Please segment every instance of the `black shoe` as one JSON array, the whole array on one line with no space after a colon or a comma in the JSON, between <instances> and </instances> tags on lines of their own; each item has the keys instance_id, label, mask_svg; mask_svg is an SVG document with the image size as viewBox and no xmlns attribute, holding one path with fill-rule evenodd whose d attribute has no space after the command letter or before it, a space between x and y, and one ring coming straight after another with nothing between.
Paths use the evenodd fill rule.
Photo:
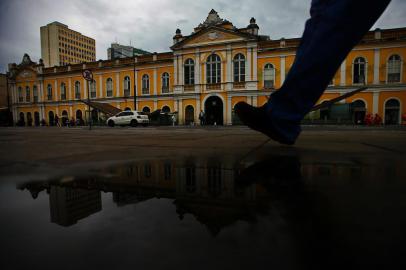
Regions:
<instances>
[{"instance_id":1,"label":"black shoe","mask_svg":"<svg viewBox=\"0 0 406 270\"><path fill-rule=\"evenodd\" d=\"M254 107L250 105L245 102L240 102L235 105L235 112L243 123L252 129L263 133L272 139L282 144L293 145L295 141L284 136L273 126L272 120L267 114L265 110L265 104L261 107Z\"/></svg>"}]
</instances>

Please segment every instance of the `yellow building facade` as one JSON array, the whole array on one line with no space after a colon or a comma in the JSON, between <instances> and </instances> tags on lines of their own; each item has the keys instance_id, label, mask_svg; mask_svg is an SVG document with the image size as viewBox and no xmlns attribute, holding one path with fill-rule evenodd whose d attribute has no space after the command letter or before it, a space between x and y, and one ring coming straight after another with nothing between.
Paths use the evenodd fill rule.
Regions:
<instances>
[{"instance_id":1,"label":"yellow building facade","mask_svg":"<svg viewBox=\"0 0 406 270\"><path fill-rule=\"evenodd\" d=\"M88 92L92 101L110 104L122 110L129 109L150 112L160 109L166 112L177 112L178 124L198 123L198 116L201 110L206 113L207 124L229 125L237 122L232 110L238 101L245 101L255 106L260 106L266 102L270 94L280 88L293 62L300 39L287 39L273 40L258 33L259 28L253 17L246 28L236 28L231 22L221 19L213 9L204 22L194 29L190 36L182 36L180 29L176 31L171 48L171 52L159 53L129 58L84 63L59 67L45 68L42 64L32 63L27 54L20 65L10 64L9 89L11 93L14 122L27 125L37 125L43 118L46 123L52 124L56 115L70 119L85 119L87 107L82 100L88 99ZM363 40L350 52L321 98L319 103L356 89L365 84L368 89L345 100L343 104L353 104L353 121L363 119L366 114L378 114L386 124L400 124L406 111L406 70L403 65L406 54L406 28L381 30L377 29L366 34ZM82 76L84 69L89 69L93 72L94 80L89 86Z\"/></svg>"}]
</instances>

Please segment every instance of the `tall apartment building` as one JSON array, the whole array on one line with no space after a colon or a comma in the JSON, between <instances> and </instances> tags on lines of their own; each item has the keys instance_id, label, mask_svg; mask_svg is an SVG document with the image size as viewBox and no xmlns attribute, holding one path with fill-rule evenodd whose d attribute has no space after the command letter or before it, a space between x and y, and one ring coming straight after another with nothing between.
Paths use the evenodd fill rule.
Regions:
<instances>
[{"instance_id":1,"label":"tall apartment building","mask_svg":"<svg viewBox=\"0 0 406 270\"><path fill-rule=\"evenodd\" d=\"M40 28L41 44L41 54L45 67L60 66L71 64L78 64L78 63L95 61L96 55L95 40L89 37L85 36L78 32L70 29L65 25L59 22L53 22Z\"/></svg>"},{"instance_id":2,"label":"tall apartment building","mask_svg":"<svg viewBox=\"0 0 406 270\"><path fill-rule=\"evenodd\" d=\"M108 60L119 58L131 57L135 56L139 56L147 54L150 54L150 52L145 51L141 49L135 48L131 46L127 46L116 43L112 43L110 48L107 49L107 52Z\"/></svg>"}]
</instances>

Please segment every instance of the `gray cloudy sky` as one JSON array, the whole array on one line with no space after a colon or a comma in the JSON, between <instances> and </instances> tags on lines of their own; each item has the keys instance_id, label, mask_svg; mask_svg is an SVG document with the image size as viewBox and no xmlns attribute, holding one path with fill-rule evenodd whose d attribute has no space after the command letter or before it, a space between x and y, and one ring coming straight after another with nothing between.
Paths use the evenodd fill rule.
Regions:
<instances>
[{"instance_id":1,"label":"gray cloudy sky","mask_svg":"<svg viewBox=\"0 0 406 270\"><path fill-rule=\"evenodd\" d=\"M305 21L309 13L310 0L203 0L72 0L0 0L0 9L0 72L5 73L8 63L20 62L24 53L28 53L34 62L41 58L40 43L40 27L54 21L58 21L66 24L71 28L95 39L97 59L107 59L106 51L110 43L116 40L122 44L129 44L131 39L133 46L153 52L168 51L176 28L180 28L183 34L190 34L195 26L204 20L211 8L215 9L223 19L228 19L237 27L243 27L247 26L251 17L255 17L260 28L260 33L268 35L274 39L285 37L297 37L301 35ZM393 0L389 7L374 27L387 28L406 27L406 0Z\"/></svg>"}]
</instances>

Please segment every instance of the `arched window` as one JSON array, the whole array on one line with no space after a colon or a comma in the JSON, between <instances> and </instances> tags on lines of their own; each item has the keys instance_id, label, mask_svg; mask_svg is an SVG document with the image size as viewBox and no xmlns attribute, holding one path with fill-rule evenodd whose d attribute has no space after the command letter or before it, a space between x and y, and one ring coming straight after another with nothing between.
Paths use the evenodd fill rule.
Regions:
<instances>
[{"instance_id":1,"label":"arched window","mask_svg":"<svg viewBox=\"0 0 406 270\"><path fill-rule=\"evenodd\" d=\"M129 76L126 76L124 79L124 96L126 97L130 96L130 80Z\"/></svg>"},{"instance_id":2,"label":"arched window","mask_svg":"<svg viewBox=\"0 0 406 270\"><path fill-rule=\"evenodd\" d=\"M162 75L162 93L168 93L169 91L169 74L166 72L165 71Z\"/></svg>"},{"instance_id":3,"label":"arched window","mask_svg":"<svg viewBox=\"0 0 406 270\"><path fill-rule=\"evenodd\" d=\"M90 87L89 85L90 98L96 98L97 95L96 90L96 82L97 81L93 80L89 83Z\"/></svg>"},{"instance_id":4,"label":"arched window","mask_svg":"<svg viewBox=\"0 0 406 270\"><path fill-rule=\"evenodd\" d=\"M395 99L396 98L391 98L385 102L385 116L384 123L387 125L396 125L401 123L400 104L399 100Z\"/></svg>"},{"instance_id":5,"label":"arched window","mask_svg":"<svg viewBox=\"0 0 406 270\"><path fill-rule=\"evenodd\" d=\"M354 60L353 69L353 83L356 84L361 84L365 83L366 69L366 62L364 58L362 57L358 57Z\"/></svg>"},{"instance_id":6,"label":"arched window","mask_svg":"<svg viewBox=\"0 0 406 270\"><path fill-rule=\"evenodd\" d=\"M47 87L47 98L48 100L52 100L53 95L52 91L52 87L51 84L48 84Z\"/></svg>"},{"instance_id":7,"label":"arched window","mask_svg":"<svg viewBox=\"0 0 406 270\"><path fill-rule=\"evenodd\" d=\"M265 65L264 70L264 88L273 88L275 83L275 69L273 65L269 63Z\"/></svg>"},{"instance_id":8,"label":"arched window","mask_svg":"<svg viewBox=\"0 0 406 270\"><path fill-rule=\"evenodd\" d=\"M145 73L142 77L142 94L149 94L149 76L146 74Z\"/></svg>"},{"instance_id":9,"label":"arched window","mask_svg":"<svg viewBox=\"0 0 406 270\"><path fill-rule=\"evenodd\" d=\"M387 67L388 65L387 73L388 71L387 78L387 82L390 83L397 83L401 81L401 59L399 55L391 55L388 60L388 62Z\"/></svg>"},{"instance_id":10,"label":"arched window","mask_svg":"<svg viewBox=\"0 0 406 270\"><path fill-rule=\"evenodd\" d=\"M142 109L142 112L146 113L150 113L150 108L146 106Z\"/></svg>"},{"instance_id":11,"label":"arched window","mask_svg":"<svg viewBox=\"0 0 406 270\"><path fill-rule=\"evenodd\" d=\"M66 87L65 83L61 83L60 90L61 88L61 91L60 96L61 100L66 100Z\"/></svg>"},{"instance_id":12,"label":"arched window","mask_svg":"<svg viewBox=\"0 0 406 270\"><path fill-rule=\"evenodd\" d=\"M245 58L243 54L240 53L235 56L233 61L234 69L234 82L245 82Z\"/></svg>"},{"instance_id":13,"label":"arched window","mask_svg":"<svg viewBox=\"0 0 406 270\"><path fill-rule=\"evenodd\" d=\"M170 111L170 107L168 106L163 106L162 108L162 112L167 113L171 112Z\"/></svg>"},{"instance_id":14,"label":"arched window","mask_svg":"<svg viewBox=\"0 0 406 270\"><path fill-rule=\"evenodd\" d=\"M30 93L30 89L29 86L26 86L26 100L24 101L29 102L30 102L31 97Z\"/></svg>"},{"instance_id":15,"label":"arched window","mask_svg":"<svg viewBox=\"0 0 406 270\"><path fill-rule=\"evenodd\" d=\"M19 102L23 102L24 101L22 89L21 87L18 87L18 100Z\"/></svg>"},{"instance_id":16,"label":"arched window","mask_svg":"<svg viewBox=\"0 0 406 270\"><path fill-rule=\"evenodd\" d=\"M194 80L194 62L192 59L188 59L185 61L184 70L184 84L187 85L192 85L195 83Z\"/></svg>"},{"instance_id":17,"label":"arched window","mask_svg":"<svg viewBox=\"0 0 406 270\"><path fill-rule=\"evenodd\" d=\"M219 56L215 54L213 54L208 57L206 65L207 69L206 74L207 79L207 83L210 84L221 83L221 60Z\"/></svg>"},{"instance_id":18,"label":"arched window","mask_svg":"<svg viewBox=\"0 0 406 270\"><path fill-rule=\"evenodd\" d=\"M77 81L75 83L75 99L79 99L81 98L81 94L80 83L81 82Z\"/></svg>"},{"instance_id":19,"label":"arched window","mask_svg":"<svg viewBox=\"0 0 406 270\"><path fill-rule=\"evenodd\" d=\"M112 97L113 95L113 80L110 78L109 77L106 81L106 96L108 97Z\"/></svg>"},{"instance_id":20,"label":"arched window","mask_svg":"<svg viewBox=\"0 0 406 270\"><path fill-rule=\"evenodd\" d=\"M33 88L33 102L38 102L38 90L36 85L34 85Z\"/></svg>"}]
</instances>

